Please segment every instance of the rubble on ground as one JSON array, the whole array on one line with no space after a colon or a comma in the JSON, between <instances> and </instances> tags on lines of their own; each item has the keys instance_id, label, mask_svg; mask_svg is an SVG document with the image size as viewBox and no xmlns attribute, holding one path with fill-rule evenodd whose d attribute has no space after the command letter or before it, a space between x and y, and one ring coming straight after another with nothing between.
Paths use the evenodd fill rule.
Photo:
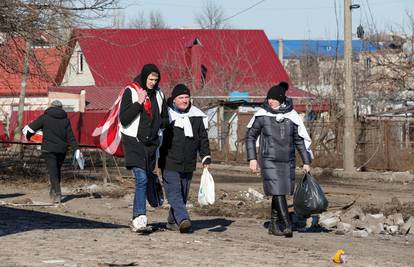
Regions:
<instances>
[{"instance_id":1,"label":"rubble on ground","mask_svg":"<svg viewBox=\"0 0 414 267\"><path fill-rule=\"evenodd\" d=\"M89 195L90 197L97 198L105 197L112 198L119 198L124 197L127 195L127 191L123 188L122 187L115 184L109 183L107 184L101 184L103 185L93 184L87 185L73 189L71 193L77 195Z\"/></svg>"},{"instance_id":2,"label":"rubble on ground","mask_svg":"<svg viewBox=\"0 0 414 267\"><path fill-rule=\"evenodd\" d=\"M249 197L254 199L256 203L259 203L263 201L264 199L264 195L256 190L252 188L249 187L248 190L248 194L251 194L246 197Z\"/></svg>"},{"instance_id":3,"label":"rubble on ground","mask_svg":"<svg viewBox=\"0 0 414 267\"><path fill-rule=\"evenodd\" d=\"M372 213L364 213L361 207L355 205L346 210L341 210L333 212L331 211L325 212L319 215L318 225L339 234L345 234L349 233L356 237L366 237L370 235L384 234L393 235L399 235L414 234L414 216L410 216L404 220L402 213L394 213L386 216L382 213L370 214Z\"/></svg>"}]
</instances>

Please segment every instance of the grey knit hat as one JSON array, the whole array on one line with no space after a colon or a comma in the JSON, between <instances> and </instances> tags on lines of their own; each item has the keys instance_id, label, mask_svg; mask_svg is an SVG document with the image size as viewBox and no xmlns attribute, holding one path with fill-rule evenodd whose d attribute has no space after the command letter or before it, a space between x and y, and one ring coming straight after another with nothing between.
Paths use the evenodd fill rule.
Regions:
<instances>
[{"instance_id":1,"label":"grey knit hat","mask_svg":"<svg viewBox=\"0 0 414 267\"><path fill-rule=\"evenodd\" d=\"M55 107L62 108L62 106L63 106L61 101L59 100L55 100L51 102L51 107Z\"/></svg>"}]
</instances>

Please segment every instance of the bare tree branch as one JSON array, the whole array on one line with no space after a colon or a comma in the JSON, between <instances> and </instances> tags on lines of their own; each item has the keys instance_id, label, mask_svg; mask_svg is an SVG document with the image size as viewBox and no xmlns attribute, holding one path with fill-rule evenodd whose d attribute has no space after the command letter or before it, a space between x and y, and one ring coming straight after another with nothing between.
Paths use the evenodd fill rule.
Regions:
<instances>
[{"instance_id":1,"label":"bare tree branch","mask_svg":"<svg viewBox=\"0 0 414 267\"><path fill-rule=\"evenodd\" d=\"M157 11L151 11L149 17L149 28L155 29L159 29L168 28L167 24L166 24L160 11L156 10Z\"/></svg>"},{"instance_id":2,"label":"bare tree branch","mask_svg":"<svg viewBox=\"0 0 414 267\"><path fill-rule=\"evenodd\" d=\"M128 25L128 27L138 29L143 29L148 28L148 23L144 15L144 12L140 11L137 15L134 16L133 20L130 21Z\"/></svg>"},{"instance_id":3,"label":"bare tree branch","mask_svg":"<svg viewBox=\"0 0 414 267\"><path fill-rule=\"evenodd\" d=\"M219 29L230 28L230 25L224 22L225 16L224 12L222 7L218 5L215 1L211 0L206 0L204 3L203 9L201 13L200 14L196 14L195 19L195 20L200 27L200 28L205 29Z\"/></svg>"},{"instance_id":4,"label":"bare tree branch","mask_svg":"<svg viewBox=\"0 0 414 267\"><path fill-rule=\"evenodd\" d=\"M17 74L22 72L22 64L21 59L26 52L26 43L30 42L33 49L41 47L47 48L52 47L63 56L67 50L66 45L73 27L76 26L86 25L90 19L106 16L108 10L117 9L118 0L4 0L0 2L0 32L1 36L0 41L0 67L7 72ZM30 53L30 76L40 76L45 69L44 63L36 57L36 53ZM43 73L46 79L50 79L47 73Z\"/></svg>"}]
</instances>

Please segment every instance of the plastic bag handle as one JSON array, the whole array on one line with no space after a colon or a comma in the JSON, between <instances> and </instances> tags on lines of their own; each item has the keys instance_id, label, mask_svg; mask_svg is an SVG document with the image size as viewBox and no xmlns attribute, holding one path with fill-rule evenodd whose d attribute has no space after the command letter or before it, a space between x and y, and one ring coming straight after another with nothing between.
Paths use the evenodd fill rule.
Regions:
<instances>
[{"instance_id":1,"label":"plastic bag handle","mask_svg":"<svg viewBox=\"0 0 414 267\"><path fill-rule=\"evenodd\" d=\"M299 183L303 183L303 182L305 179L307 175L311 175L311 173L309 172L305 172L302 177L300 181L299 182Z\"/></svg>"}]
</instances>

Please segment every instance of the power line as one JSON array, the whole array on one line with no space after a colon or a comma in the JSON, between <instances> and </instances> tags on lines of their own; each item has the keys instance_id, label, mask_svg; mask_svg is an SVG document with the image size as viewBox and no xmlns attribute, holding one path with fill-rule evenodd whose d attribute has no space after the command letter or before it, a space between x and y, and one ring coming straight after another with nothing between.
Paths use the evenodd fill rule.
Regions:
<instances>
[{"instance_id":1,"label":"power line","mask_svg":"<svg viewBox=\"0 0 414 267\"><path fill-rule=\"evenodd\" d=\"M222 20L222 22L226 21L239 15L251 9L265 1L266 0L262 0L245 9L238 12L233 15Z\"/></svg>"}]
</instances>

